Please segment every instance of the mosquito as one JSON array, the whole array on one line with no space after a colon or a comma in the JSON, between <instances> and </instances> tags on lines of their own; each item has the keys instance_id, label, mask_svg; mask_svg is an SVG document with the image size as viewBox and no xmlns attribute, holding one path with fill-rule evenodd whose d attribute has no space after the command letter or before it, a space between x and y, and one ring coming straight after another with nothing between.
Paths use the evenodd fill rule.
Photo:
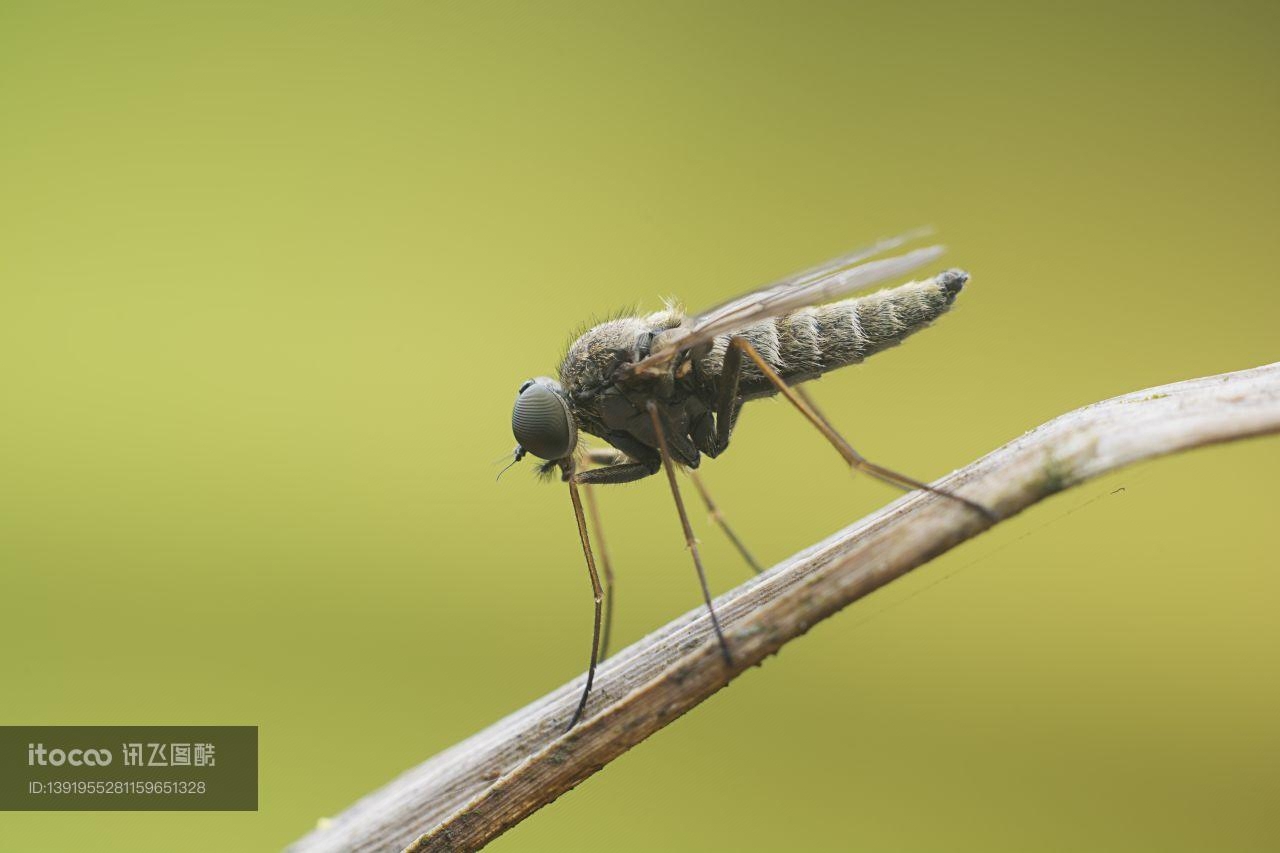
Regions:
<instances>
[{"instance_id":1,"label":"mosquito","mask_svg":"<svg viewBox=\"0 0 1280 853\"><path fill-rule=\"evenodd\" d=\"M960 503L992 522L995 516L983 505L867 460L833 427L798 385L892 347L947 312L970 277L959 268L855 298L840 298L936 262L944 250L936 245L877 259L921 235L913 232L882 240L689 317L674 303L653 314L612 319L588 329L570 345L555 379L542 375L521 384L513 409L514 465L528 454L540 458L539 473L566 481L594 597L594 625L586 683L568 728L578 724L585 711L597 667L607 648L613 601L611 572L591 486L632 482L665 471L724 665L733 668L733 657L713 605L697 543L676 478L677 467L688 472L713 519L758 574L761 568L730 528L696 473L703 456L717 458L727 449L744 403L780 394L818 430L851 468L904 490L923 490ZM601 548L608 590L602 586L590 539L583 495ZM588 448L579 438L584 431L605 441L610 448Z\"/></svg>"}]
</instances>

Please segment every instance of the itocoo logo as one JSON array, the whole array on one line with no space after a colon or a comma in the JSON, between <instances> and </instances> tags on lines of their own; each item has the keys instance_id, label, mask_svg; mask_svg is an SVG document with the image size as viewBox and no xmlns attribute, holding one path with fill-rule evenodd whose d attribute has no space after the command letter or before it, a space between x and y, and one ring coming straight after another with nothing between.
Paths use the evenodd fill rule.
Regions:
<instances>
[{"instance_id":1,"label":"itocoo logo","mask_svg":"<svg viewBox=\"0 0 1280 853\"><path fill-rule=\"evenodd\" d=\"M28 766L55 766L105 766L111 764L113 757L109 749L78 749L64 750L56 748L47 750L42 743L32 744L28 743Z\"/></svg>"}]
</instances>

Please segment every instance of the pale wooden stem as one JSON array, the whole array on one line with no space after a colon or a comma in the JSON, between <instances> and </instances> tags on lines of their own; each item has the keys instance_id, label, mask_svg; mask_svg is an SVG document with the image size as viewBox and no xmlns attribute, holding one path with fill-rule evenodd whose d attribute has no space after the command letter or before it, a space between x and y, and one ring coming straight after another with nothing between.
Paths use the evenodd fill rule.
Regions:
<instances>
[{"instance_id":1,"label":"pale wooden stem","mask_svg":"<svg viewBox=\"0 0 1280 853\"><path fill-rule=\"evenodd\" d=\"M824 618L989 527L989 522L956 501L915 491L717 598L715 603L735 660L731 670L721 660L705 607L700 606L602 663L585 717L574 730L564 732L582 689L581 677L401 775L293 845L293 852L477 849L705 699ZM1265 367L1176 383L1103 401L1063 415L933 484L988 506L1002 520L1059 491L1134 462L1209 444L1280 432L1280 362Z\"/></svg>"}]
</instances>

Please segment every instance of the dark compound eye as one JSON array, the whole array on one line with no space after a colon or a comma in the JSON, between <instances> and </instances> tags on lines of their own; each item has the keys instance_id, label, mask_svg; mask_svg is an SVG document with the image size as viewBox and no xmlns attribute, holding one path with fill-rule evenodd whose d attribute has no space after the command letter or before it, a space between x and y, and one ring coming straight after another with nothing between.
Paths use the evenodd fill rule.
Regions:
<instances>
[{"instance_id":1,"label":"dark compound eye","mask_svg":"<svg viewBox=\"0 0 1280 853\"><path fill-rule=\"evenodd\" d=\"M521 447L538 457L549 460L562 459L570 454L576 443L576 429L569 412L567 404L562 397L549 383L531 380L523 385L514 406L512 416L512 430Z\"/></svg>"}]
</instances>

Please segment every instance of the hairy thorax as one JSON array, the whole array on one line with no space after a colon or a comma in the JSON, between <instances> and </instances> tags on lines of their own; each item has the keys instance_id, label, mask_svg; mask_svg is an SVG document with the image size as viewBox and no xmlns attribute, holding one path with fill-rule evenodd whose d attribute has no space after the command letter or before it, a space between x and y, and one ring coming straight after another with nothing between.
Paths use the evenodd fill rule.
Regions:
<instances>
[{"instance_id":1,"label":"hairy thorax","mask_svg":"<svg viewBox=\"0 0 1280 853\"><path fill-rule=\"evenodd\" d=\"M606 424L602 406L607 404L610 391L616 389L614 378L622 366L647 356L663 332L678 327L684 320L684 312L676 305L668 305L664 310L641 316L622 317L603 322L588 329L571 344L559 368L559 378L580 427L590 433L601 436L617 426Z\"/></svg>"}]
</instances>

